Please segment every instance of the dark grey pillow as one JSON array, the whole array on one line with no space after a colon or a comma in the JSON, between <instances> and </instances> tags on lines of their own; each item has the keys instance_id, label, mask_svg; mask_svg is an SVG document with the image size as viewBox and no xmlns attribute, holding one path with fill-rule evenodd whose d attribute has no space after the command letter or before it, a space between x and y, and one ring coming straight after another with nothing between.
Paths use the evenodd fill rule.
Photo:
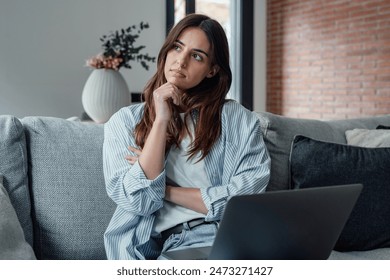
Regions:
<instances>
[{"instance_id":1,"label":"dark grey pillow","mask_svg":"<svg viewBox=\"0 0 390 280\"><path fill-rule=\"evenodd\" d=\"M342 251L350 251L369 250L377 248L390 246L390 152L390 148L367 148L319 141L303 136L296 136L293 141L290 158L291 183L293 188L306 188L345 184L362 183L364 188L335 246L335 250Z\"/></svg>"},{"instance_id":2,"label":"dark grey pillow","mask_svg":"<svg viewBox=\"0 0 390 280\"><path fill-rule=\"evenodd\" d=\"M380 125L379 125L375 128L378 129L390 129L390 126Z\"/></svg>"}]
</instances>

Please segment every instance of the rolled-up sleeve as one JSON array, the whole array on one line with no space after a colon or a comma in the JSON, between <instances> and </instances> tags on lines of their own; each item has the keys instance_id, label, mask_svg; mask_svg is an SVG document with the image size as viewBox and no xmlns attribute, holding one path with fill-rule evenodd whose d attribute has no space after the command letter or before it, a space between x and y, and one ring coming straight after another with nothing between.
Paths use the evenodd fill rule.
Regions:
<instances>
[{"instance_id":1,"label":"rolled-up sleeve","mask_svg":"<svg viewBox=\"0 0 390 280\"><path fill-rule=\"evenodd\" d=\"M205 220L220 220L227 202L230 197L237 195L243 195L261 193L265 190L270 178L270 158L263 139L259 121L255 115L247 112L244 114L238 114L239 110L237 111L229 112L229 124L223 128L225 135L223 135L224 140L216 148L215 154L224 154L223 159L216 157L210 164L215 165L214 169L211 165L211 169L218 170L218 166L223 166L223 172L220 180L220 184L201 188L201 192L202 198L208 210Z\"/></svg>"},{"instance_id":2,"label":"rolled-up sleeve","mask_svg":"<svg viewBox=\"0 0 390 280\"><path fill-rule=\"evenodd\" d=\"M149 180L146 176L138 162L133 165L129 164L125 157L131 151L127 150L129 146L137 147L133 134L135 126L138 122L139 116L142 112L132 110L128 107L119 111L105 124L104 129L103 160L103 168L107 192L110 198L120 207L126 211L131 212L137 215L147 216L155 212L163 206L163 200L165 193L165 170L153 180Z\"/></svg>"}]
</instances>

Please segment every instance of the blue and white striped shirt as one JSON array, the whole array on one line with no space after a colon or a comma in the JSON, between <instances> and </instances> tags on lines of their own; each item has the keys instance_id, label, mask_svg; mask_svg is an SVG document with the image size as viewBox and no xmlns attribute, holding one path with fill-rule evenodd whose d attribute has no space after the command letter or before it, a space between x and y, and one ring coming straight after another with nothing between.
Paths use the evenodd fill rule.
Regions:
<instances>
[{"instance_id":1,"label":"blue and white striped shirt","mask_svg":"<svg viewBox=\"0 0 390 280\"><path fill-rule=\"evenodd\" d=\"M161 255L151 236L156 212L162 207L165 193L166 177L165 170L154 180L148 180L138 162L131 166L124 158L129 153L128 146L137 147L133 133L135 127L143 117L144 103L123 108L113 115L104 127L103 166L107 192L110 198L117 204L117 208L104 235L105 246L108 259L154 259ZM221 134L208 155L204 159L206 172L211 182L211 186L200 186L201 194L208 211L205 221L217 221L221 219L227 200L232 196L259 193L264 191L268 183L270 175L270 158L263 140L259 121L256 114L246 109L235 101L225 102L222 112L222 127Z\"/></svg>"}]
</instances>

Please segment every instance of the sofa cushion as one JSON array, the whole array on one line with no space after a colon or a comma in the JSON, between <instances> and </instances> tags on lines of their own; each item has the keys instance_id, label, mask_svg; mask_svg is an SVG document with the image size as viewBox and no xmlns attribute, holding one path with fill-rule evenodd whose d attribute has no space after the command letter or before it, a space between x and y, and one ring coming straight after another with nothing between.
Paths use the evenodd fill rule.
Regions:
<instances>
[{"instance_id":1,"label":"sofa cushion","mask_svg":"<svg viewBox=\"0 0 390 280\"><path fill-rule=\"evenodd\" d=\"M7 192L3 186L3 178L0 174L0 260L22 260L35 259L35 255L30 245L26 242L23 231L15 211L12 205Z\"/></svg>"},{"instance_id":2,"label":"sofa cushion","mask_svg":"<svg viewBox=\"0 0 390 280\"><path fill-rule=\"evenodd\" d=\"M24 232L25 238L30 245L33 245L33 233L31 215L31 209L30 196L28 187L27 160L26 141L22 124L16 117L7 115L0 115L0 174L3 175L3 184L9 195L11 202L15 209L18 218Z\"/></svg>"},{"instance_id":3,"label":"sofa cushion","mask_svg":"<svg viewBox=\"0 0 390 280\"><path fill-rule=\"evenodd\" d=\"M22 119L26 132L28 146L34 230L34 249L38 259L106 259L104 246L103 235L115 209L115 205L108 197L105 190L102 166L103 125L68 121L63 119L47 117L29 117Z\"/></svg>"},{"instance_id":4,"label":"sofa cushion","mask_svg":"<svg viewBox=\"0 0 390 280\"><path fill-rule=\"evenodd\" d=\"M390 126L380 125L378 125L376 129L390 129Z\"/></svg>"},{"instance_id":5,"label":"sofa cushion","mask_svg":"<svg viewBox=\"0 0 390 280\"><path fill-rule=\"evenodd\" d=\"M342 120L324 121L304 119L290 118L266 112L258 113L265 143L270 154L271 160L271 175L267 190L268 191L284 189L289 189L289 157L292 142L296 134L303 135L323 141L330 141L338 143L346 143L345 135L345 131L356 128L374 129L379 125L386 125L390 126L390 115L374 117L354 119Z\"/></svg>"},{"instance_id":6,"label":"sofa cushion","mask_svg":"<svg viewBox=\"0 0 390 280\"><path fill-rule=\"evenodd\" d=\"M357 183L362 183L364 187L358 200L334 248L339 251L346 251L367 250L390 246L390 171L390 148L367 148L319 141L303 136L297 136L294 140L291 153L291 173L292 185L296 188L304 188Z\"/></svg>"},{"instance_id":7,"label":"sofa cushion","mask_svg":"<svg viewBox=\"0 0 390 280\"><path fill-rule=\"evenodd\" d=\"M390 256L390 248L378 248L380 249L376 249L367 251L352 251L346 252L332 251L331 255L329 257L330 260L389 260Z\"/></svg>"},{"instance_id":8,"label":"sofa cushion","mask_svg":"<svg viewBox=\"0 0 390 280\"><path fill-rule=\"evenodd\" d=\"M390 130L384 129L377 129L373 130L365 129L355 129L351 130L347 130L345 133L348 145L353 145L363 147L390 147Z\"/></svg>"}]
</instances>

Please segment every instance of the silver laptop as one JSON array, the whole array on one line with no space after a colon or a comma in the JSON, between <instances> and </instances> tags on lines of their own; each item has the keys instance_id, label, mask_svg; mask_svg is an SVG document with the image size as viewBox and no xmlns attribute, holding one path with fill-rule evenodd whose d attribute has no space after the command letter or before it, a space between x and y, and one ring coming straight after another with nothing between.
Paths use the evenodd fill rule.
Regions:
<instances>
[{"instance_id":1,"label":"silver laptop","mask_svg":"<svg viewBox=\"0 0 390 280\"><path fill-rule=\"evenodd\" d=\"M268 192L262 194L239 196L232 197L228 202L218 231L212 247L192 248L166 252L162 255L168 259L183 259L187 260L198 259L271 259L327 259L332 251L357 200L363 187L361 184L335 186Z\"/></svg>"}]
</instances>

